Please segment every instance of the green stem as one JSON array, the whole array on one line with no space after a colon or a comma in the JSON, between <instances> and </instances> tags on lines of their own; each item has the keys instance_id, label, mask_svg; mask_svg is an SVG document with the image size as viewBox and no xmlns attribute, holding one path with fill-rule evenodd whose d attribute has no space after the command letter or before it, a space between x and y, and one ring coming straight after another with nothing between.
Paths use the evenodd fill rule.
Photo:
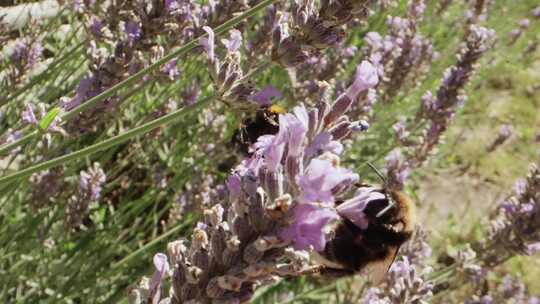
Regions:
<instances>
[{"instance_id":1,"label":"green stem","mask_svg":"<svg viewBox=\"0 0 540 304\"><path fill-rule=\"evenodd\" d=\"M0 186L6 185L14 181L27 177L36 172L48 169L67 162L81 158L117 145L139 135L141 135L151 131L163 125L165 125L187 114L195 111L206 106L214 97L210 96L194 104L175 111L125 132L98 143L68 154L46 161L33 165L25 169L16 172L10 175L6 176L0 178Z\"/></svg>"},{"instance_id":2,"label":"green stem","mask_svg":"<svg viewBox=\"0 0 540 304\"><path fill-rule=\"evenodd\" d=\"M97 95L89 99L70 111L65 113L61 117L63 121L67 121L73 118L79 114L93 107L108 98L114 96L116 92L122 89L127 88L133 85L144 76L157 69L164 64L177 57L183 56L198 46L200 38L206 37L208 34L203 34L158 60L154 63L140 70L136 73L120 82ZM216 37L224 33L244 20L253 16L260 11L278 0L264 0L245 12L225 22L213 30ZM30 141L33 137L37 136L39 131L35 130L16 141L2 146L0 146L0 156L9 151Z\"/></svg>"}]
</instances>

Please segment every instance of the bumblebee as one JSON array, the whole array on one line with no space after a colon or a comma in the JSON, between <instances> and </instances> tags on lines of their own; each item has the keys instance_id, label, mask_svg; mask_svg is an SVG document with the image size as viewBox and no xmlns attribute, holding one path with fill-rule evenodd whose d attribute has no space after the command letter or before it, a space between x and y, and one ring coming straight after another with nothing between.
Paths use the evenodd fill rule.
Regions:
<instances>
[{"instance_id":1,"label":"bumblebee","mask_svg":"<svg viewBox=\"0 0 540 304\"><path fill-rule=\"evenodd\" d=\"M279 114L283 114L286 112L284 107L274 104L276 105L266 106L258 109L253 117L248 118L242 122L242 127L236 130L231 140L232 145L241 153L244 155L249 155L249 147L256 142L259 137L263 135L276 134L279 130L278 118Z\"/></svg>"},{"instance_id":2,"label":"bumblebee","mask_svg":"<svg viewBox=\"0 0 540 304\"><path fill-rule=\"evenodd\" d=\"M370 201L364 210L366 216L369 223L367 229L363 230L344 217L336 221L330 228L331 233L324 249L315 258L321 265L317 267L315 272L326 277L340 277L352 275L362 272L367 273L370 280L374 283L378 283L382 280L395 259L401 246L412 237L415 226L415 207L413 202L403 191L391 191L383 188L374 190L384 194L384 199ZM368 185L360 185L360 187L368 187ZM343 202L337 202L338 205Z\"/></svg>"}]
</instances>

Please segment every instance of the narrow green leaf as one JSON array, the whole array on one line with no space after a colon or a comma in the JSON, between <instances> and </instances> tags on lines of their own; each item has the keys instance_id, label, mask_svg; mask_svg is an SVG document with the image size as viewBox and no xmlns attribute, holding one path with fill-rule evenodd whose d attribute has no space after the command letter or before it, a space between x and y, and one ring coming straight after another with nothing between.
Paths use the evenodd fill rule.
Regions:
<instances>
[{"instance_id":1,"label":"narrow green leaf","mask_svg":"<svg viewBox=\"0 0 540 304\"><path fill-rule=\"evenodd\" d=\"M61 109L62 108L56 107L51 110L41 119L39 123L39 127L42 131L46 131L52 123L56 117L57 117L61 110Z\"/></svg>"}]
</instances>

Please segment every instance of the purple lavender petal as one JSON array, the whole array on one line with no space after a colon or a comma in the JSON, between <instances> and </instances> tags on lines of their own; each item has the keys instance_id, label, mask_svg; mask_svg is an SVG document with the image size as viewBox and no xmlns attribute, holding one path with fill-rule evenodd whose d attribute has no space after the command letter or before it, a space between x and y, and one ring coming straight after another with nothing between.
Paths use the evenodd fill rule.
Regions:
<instances>
[{"instance_id":1,"label":"purple lavender petal","mask_svg":"<svg viewBox=\"0 0 540 304\"><path fill-rule=\"evenodd\" d=\"M230 35L229 39L223 39L221 40L229 52L235 52L240 49L240 48L242 44L242 34L239 30L234 29L230 31Z\"/></svg>"},{"instance_id":2,"label":"purple lavender petal","mask_svg":"<svg viewBox=\"0 0 540 304\"><path fill-rule=\"evenodd\" d=\"M332 220L339 218L336 212L328 208L321 208L313 204L296 204L292 211L293 213L293 221L291 225L282 230L277 234L284 240L294 242L294 248L298 250L308 250L312 248L316 251L320 251L324 250L326 242L324 227Z\"/></svg>"},{"instance_id":3,"label":"purple lavender petal","mask_svg":"<svg viewBox=\"0 0 540 304\"><path fill-rule=\"evenodd\" d=\"M233 201L237 198L238 198L241 192L241 178L236 174L231 174L228 178L226 182L226 185L229 192L229 194L231 201Z\"/></svg>"},{"instance_id":4,"label":"purple lavender petal","mask_svg":"<svg viewBox=\"0 0 540 304\"><path fill-rule=\"evenodd\" d=\"M330 152L334 154L339 155L343 152L343 147L341 143L333 140L331 134L328 132L322 132L316 136L310 146L306 149L306 153L307 157L311 157L317 155L323 154L325 152Z\"/></svg>"},{"instance_id":5,"label":"purple lavender petal","mask_svg":"<svg viewBox=\"0 0 540 304\"><path fill-rule=\"evenodd\" d=\"M215 43L214 39L215 36L213 30L209 27L204 25L203 30L208 34L208 38L204 37L200 38L199 42L201 45L206 50L208 57L210 61L214 61L215 59Z\"/></svg>"},{"instance_id":6,"label":"purple lavender petal","mask_svg":"<svg viewBox=\"0 0 540 304\"><path fill-rule=\"evenodd\" d=\"M377 69L368 61L363 61L357 68L355 79L353 83L349 88L346 93L350 99L355 100L358 95L362 92L374 87L378 84L379 80Z\"/></svg>"},{"instance_id":7,"label":"purple lavender petal","mask_svg":"<svg viewBox=\"0 0 540 304\"><path fill-rule=\"evenodd\" d=\"M153 258L154 265L156 269L149 283L149 298L153 299L153 303L154 302L158 302L154 300L155 297L159 302L160 294L160 289L161 283L169 271L170 267L168 261L167 255L161 253L157 253Z\"/></svg>"},{"instance_id":8,"label":"purple lavender petal","mask_svg":"<svg viewBox=\"0 0 540 304\"><path fill-rule=\"evenodd\" d=\"M540 252L540 242L535 242L537 243L528 244L527 247L526 251L528 255L533 255L539 252Z\"/></svg>"},{"instance_id":9,"label":"purple lavender petal","mask_svg":"<svg viewBox=\"0 0 540 304\"><path fill-rule=\"evenodd\" d=\"M302 195L299 199L303 202L318 202L333 205L334 199L332 192L332 189L344 181L354 181L358 180L358 175L347 169L334 166L329 160L313 159L303 173L298 176L297 184L298 184L302 191Z\"/></svg>"},{"instance_id":10,"label":"purple lavender petal","mask_svg":"<svg viewBox=\"0 0 540 304\"><path fill-rule=\"evenodd\" d=\"M308 129L309 120L307 112L303 105L293 109L294 115L289 114L287 115L290 135L289 139L288 150L288 155L294 157L300 154L303 142Z\"/></svg>"}]
</instances>

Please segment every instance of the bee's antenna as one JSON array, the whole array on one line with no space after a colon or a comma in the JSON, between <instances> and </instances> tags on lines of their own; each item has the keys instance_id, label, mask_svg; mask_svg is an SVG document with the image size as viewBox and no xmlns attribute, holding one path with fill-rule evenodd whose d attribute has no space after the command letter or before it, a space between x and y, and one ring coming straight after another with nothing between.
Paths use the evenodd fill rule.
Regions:
<instances>
[{"instance_id":1,"label":"bee's antenna","mask_svg":"<svg viewBox=\"0 0 540 304\"><path fill-rule=\"evenodd\" d=\"M384 175L372 164L369 162L365 163L374 171L383 182L385 185L386 183L386 179Z\"/></svg>"},{"instance_id":2,"label":"bee's antenna","mask_svg":"<svg viewBox=\"0 0 540 304\"><path fill-rule=\"evenodd\" d=\"M376 215L377 218L381 216L394 206L395 204L393 200L388 200L388 202L389 202L387 207L386 207L378 213Z\"/></svg>"},{"instance_id":3,"label":"bee's antenna","mask_svg":"<svg viewBox=\"0 0 540 304\"><path fill-rule=\"evenodd\" d=\"M376 173L386 186L387 182L386 177L372 164L369 162L365 163ZM388 199L388 206L387 206L376 215L377 218L381 216L385 213L395 205L394 201L390 199ZM385 197L386 195L386 190L385 192Z\"/></svg>"}]
</instances>

